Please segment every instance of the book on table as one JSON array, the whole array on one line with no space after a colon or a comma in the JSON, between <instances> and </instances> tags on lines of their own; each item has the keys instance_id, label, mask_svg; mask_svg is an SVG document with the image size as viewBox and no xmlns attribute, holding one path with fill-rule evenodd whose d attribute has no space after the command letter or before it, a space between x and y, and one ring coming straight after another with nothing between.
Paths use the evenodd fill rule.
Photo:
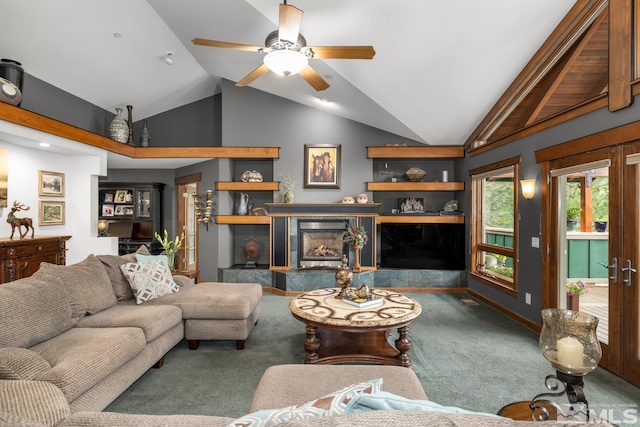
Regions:
<instances>
[{"instance_id":1,"label":"book on table","mask_svg":"<svg viewBox=\"0 0 640 427\"><path fill-rule=\"evenodd\" d=\"M382 304L383 298L379 296L372 295L366 298L358 297L354 296L354 297L343 298L342 301L347 304L357 307L361 308L373 306Z\"/></svg>"}]
</instances>

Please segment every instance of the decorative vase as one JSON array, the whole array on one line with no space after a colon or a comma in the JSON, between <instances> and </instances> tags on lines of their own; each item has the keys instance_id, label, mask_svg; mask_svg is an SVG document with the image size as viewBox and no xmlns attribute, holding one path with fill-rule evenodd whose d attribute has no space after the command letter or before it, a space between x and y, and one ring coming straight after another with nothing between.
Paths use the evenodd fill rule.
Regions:
<instances>
[{"instance_id":1,"label":"decorative vase","mask_svg":"<svg viewBox=\"0 0 640 427\"><path fill-rule=\"evenodd\" d=\"M123 143L127 143L129 135L129 128L126 121L122 115L122 108L116 108L116 117L112 121L109 128L110 138L118 142Z\"/></svg>"},{"instance_id":2,"label":"decorative vase","mask_svg":"<svg viewBox=\"0 0 640 427\"><path fill-rule=\"evenodd\" d=\"M173 271L175 270L175 257L176 253L174 252L165 252L165 254L167 258L168 265L170 270Z\"/></svg>"},{"instance_id":3,"label":"decorative vase","mask_svg":"<svg viewBox=\"0 0 640 427\"><path fill-rule=\"evenodd\" d=\"M248 211L248 203L249 195L245 193L241 193L240 198L240 202L238 208L237 214L240 215L246 215Z\"/></svg>"},{"instance_id":4,"label":"decorative vase","mask_svg":"<svg viewBox=\"0 0 640 427\"><path fill-rule=\"evenodd\" d=\"M128 115L128 119L127 123L128 127L128 135L127 144L134 146L133 137L133 133L132 112L132 108L134 108L130 105L127 105Z\"/></svg>"},{"instance_id":5,"label":"decorative vase","mask_svg":"<svg viewBox=\"0 0 640 427\"><path fill-rule=\"evenodd\" d=\"M349 269L346 254L343 254L342 259L342 264L338 271L336 272L335 277L336 282L341 290L336 296L335 298L341 299L348 296L348 290L353 281L353 273Z\"/></svg>"},{"instance_id":6,"label":"decorative vase","mask_svg":"<svg viewBox=\"0 0 640 427\"><path fill-rule=\"evenodd\" d=\"M12 105L19 106L22 98L23 89L24 71L22 67L20 62L14 60L8 59L0 59L0 77L12 83L19 90L20 96L19 101L15 104L12 103Z\"/></svg>"},{"instance_id":7,"label":"decorative vase","mask_svg":"<svg viewBox=\"0 0 640 427\"><path fill-rule=\"evenodd\" d=\"M606 232L608 224L608 222L606 221L595 221L594 224L596 232Z\"/></svg>"},{"instance_id":8,"label":"decorative vase","mask_svg":"<svg viewBox=\"0 0 640 427\"><path fill-rule=\"evenodd\" d=\"M578 311L579 311L579 301L580 295L575 293L567 293L566 298L566 306L567 310Z\"/></svg>"},{"instance_id":9,"label":"decorative vase","mask_svg":"<svg viewBox=\"0 0 640 427\"><path fill-rule=\"evenodd\" d=\"M143 119L143 127L140 139L140 147L148 147L150 142L150 136L147 125L147 119Z\"/></svg>"},{"instance_id":10,"label":"decorative vase","mask_svg":"<svg viewBox=\"0 0 640 427\"><path fill-rule=\"evenodd\" d=\"M360 254L361 246L355 245L352 246L354 253L354 261L352 270L355 272L359 272L361 271L360 258Z\"/></svg>"},{"instance_id":11,"label":"decorative vase","mask_svg":"<svg viewBox=\"0 0 640 427\"><path fill-rule=\"evenodd\" d=\"M284 195L284 199L285 203L293 203L295 198L294 194L292 190L287 190Z\"/></svg>"}]
</instances>

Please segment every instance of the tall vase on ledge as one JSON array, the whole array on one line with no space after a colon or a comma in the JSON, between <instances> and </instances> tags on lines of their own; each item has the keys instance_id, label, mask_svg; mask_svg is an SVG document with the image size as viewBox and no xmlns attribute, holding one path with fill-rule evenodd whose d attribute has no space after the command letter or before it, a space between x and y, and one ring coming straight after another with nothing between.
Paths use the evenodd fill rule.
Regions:
<instances>
[{"instance_id":1,"label":"tall vase on ledge","mask_svg":"<svg viewBox=\"0 0 640 427\"><path fill-rule=\"evenodd\" d=\"M356 245L352 245L352 247L354 254L354 258L353 269L352 267L353 272L360 272L361 270L360 257L361 246Z\"/></svg>"}]
</instances>

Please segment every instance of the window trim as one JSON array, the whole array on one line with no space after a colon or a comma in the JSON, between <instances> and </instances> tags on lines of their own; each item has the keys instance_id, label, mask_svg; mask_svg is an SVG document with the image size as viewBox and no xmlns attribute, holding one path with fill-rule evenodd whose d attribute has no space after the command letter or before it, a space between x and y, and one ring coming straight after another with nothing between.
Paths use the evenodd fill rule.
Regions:
<instances>
[{"instance_id":1,"label":"window trim","mask_svg":"<svg viewBox=\"0 0 640 427\"><path fill-rule=\"evenodd\" d=\"M518 296L518 266L519 262L518 249L519 193L519 164L522 158L518 156L470 170L472 194L472 212L469 273L472 277L487 285L513 296ZM514 183L514 201L513 248L510 248L484 243L482 234L484 229L483 218L483 199L482 184L484 179L506 168L513 167ZM489 275L477 268L480 264L482 252L489 252L510 257L513 261L513 277L512 281L505 280L498 276Z\"/></svg>"}]
</instances>

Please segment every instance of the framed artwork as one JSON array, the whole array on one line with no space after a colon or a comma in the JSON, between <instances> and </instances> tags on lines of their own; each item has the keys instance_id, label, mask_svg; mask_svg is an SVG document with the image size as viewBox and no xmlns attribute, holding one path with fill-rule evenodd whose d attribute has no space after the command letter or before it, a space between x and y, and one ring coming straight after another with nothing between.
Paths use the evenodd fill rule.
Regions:
<instances>
[{"instance_id":1,"label":"framed artwork","mask_svg":"<svg viewBox=\"0 0 640 427\"><path fill-rule=\"evenodd\" d=\"M115 194L115 203L125 203L126 201L127 194L127 190L117 190Z\"/></svg>"},{"instance_id":2,"label":"framed artwork","mask_svg":"<svg viewBox=\"0 0 640 427\"><path fill-rule=\"evenodd\" d=\"M64 197L64 175L65 174L61 173L39 170L39 181L38 196L45 196Z\"/></svg>"},{"instance_id":3,"label":"framed artwork","mask_svg":"<svg viewBox=\"0 0 640 427\"><path fill-rule=\"evenodd\" d=\"M114 205L106 204L102 206L102 215L100 216L114 216Z\"/></svg>"},{"instance_id":4,"label":"framed artwork","mask_svg":"<svg viewBox=\"0 0 640 427\"><path fill-rule=\"evenodd\" d=\"M63 225L65 222L65 201L59 201L39 200L39 226L58 225Z\"/></svg>"},{"instance_id":5,"label":"framed artwork","mask_svg":"<svg viewBox=\"0 0 640 427\"><path fill-rule=\"evenodd\" d=\"M399 213L424 213L424 198L415 198L402 198L398 199L398 205Z\"/></svg>"},{"instance_id":6,"label":"framed artwork","mask_svg":"<svg viewBox=\"0 0 640 427\"><path fill-rule=\"evenodd\" d=\"M321 144L319 145L305 145L304 148L304 188L329 188L336 189L340 188L339 184L341 159L340 154L341 145Z\"/></svg>"}]
</instances>

